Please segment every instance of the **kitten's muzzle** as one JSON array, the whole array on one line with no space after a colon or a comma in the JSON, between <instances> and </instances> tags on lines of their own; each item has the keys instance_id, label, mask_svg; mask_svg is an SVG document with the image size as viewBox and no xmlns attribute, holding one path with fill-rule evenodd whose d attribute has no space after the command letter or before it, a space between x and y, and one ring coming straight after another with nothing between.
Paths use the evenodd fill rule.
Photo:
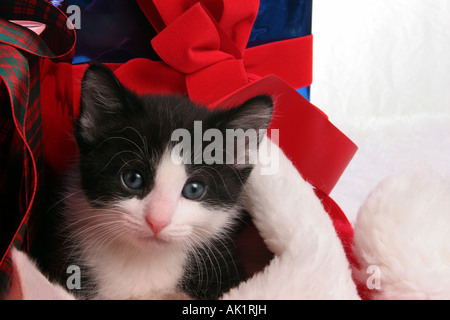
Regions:
<instances>
[{"instance_id":1,"label":"kitten's muzzle","mask_svg":"<svg viewBox=\"0 0 450 320\"><path fill-rule=\"evenodd\" d=\"M162 229L166 227L170 222L170 220L166 219L156 219L149 214L145 217L147 223L151 229L155 236L159 233L160 233Z\"/></svg>"}]
</instances>

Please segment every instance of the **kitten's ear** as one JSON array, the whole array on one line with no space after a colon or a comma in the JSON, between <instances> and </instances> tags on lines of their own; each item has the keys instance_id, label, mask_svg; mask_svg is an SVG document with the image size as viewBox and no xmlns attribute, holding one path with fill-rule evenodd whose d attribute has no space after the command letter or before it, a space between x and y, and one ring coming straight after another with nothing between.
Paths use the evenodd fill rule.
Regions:
<instances>
[{"instance_id":1,"label":"kitten's ear","mask_svg":"<svg viewBox=\"0 0 450 320\"><path fill-rule=\"evenodd\" d=\"M81 89L80 112L77 125L77 137L87 141L92 141L96 135L97 131L101 124L107 122L109 117L114 116L118 116L125 109L127 92L111 70L106 66L99 64L92 64L87 69L82 80Z\"/></svg>"},{"instance_id":2,"label":"kitten's ear","mask_svg":"<svg viewBox=\"0 0 450 320\"><path fill-rule=\"evenodd\" d=\"M249 129L260 130L266 130L271 120L274 106L273 105L273 99L267 95L260 95L250 99L241 105L231 109L228 112L225 125L226 129L241 129L245 131Z\"/></svg>"},{"instance_id":3,"label":"kitten's ear","mask_svg":"<svg viewBox=\"0 0 450 320\"><path fill-rule=\"evenodd\" d=\"M272 97L265 95L261 95L250 99L241 105L227 111L226 115L223 119L224 123L219 124L218 127L225 131L226 141L227 147L226 156L228 164L234 163L236 165L245 165L242 167L247 167L247 164L255 164L256 159L259 146L267 128L271 120L274 107ZM229 144L233 145L233 153L229 149Z\"/></svg>"},{"instance_id":4,"label":"kitten's ear","mask_svg":"<svg viewBox=\"0 0 450 320\"><path fill-rule=\"evenodd\" d=\"M13 270L11 283L8 291L5 297L8 300L73 300L76 298L61 287L52 283L40 272L36 266L23 252L13 249L12 252L12 264Z\"/></svg>"}]
</instances>

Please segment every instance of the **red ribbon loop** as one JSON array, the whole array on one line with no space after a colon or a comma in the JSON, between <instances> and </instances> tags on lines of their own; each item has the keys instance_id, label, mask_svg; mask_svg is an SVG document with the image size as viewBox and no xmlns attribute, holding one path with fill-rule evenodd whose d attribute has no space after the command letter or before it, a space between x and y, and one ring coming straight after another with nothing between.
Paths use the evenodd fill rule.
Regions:
<instances>
[{"instance_id":1,"label":"red ribbon loop","mask_svg":"<svg viewBox=\"0 0 450 320\"><path fill-rule=\"evenodd\" d=\"M161 32L153 39L152 44L155 50L162 59L171 67L185 74L193 73L212 65L225 60L242 58L242 54L234 44L220 28L218 24L200 3L198 3L189 9Z\"/></svg>"}]
</instances>

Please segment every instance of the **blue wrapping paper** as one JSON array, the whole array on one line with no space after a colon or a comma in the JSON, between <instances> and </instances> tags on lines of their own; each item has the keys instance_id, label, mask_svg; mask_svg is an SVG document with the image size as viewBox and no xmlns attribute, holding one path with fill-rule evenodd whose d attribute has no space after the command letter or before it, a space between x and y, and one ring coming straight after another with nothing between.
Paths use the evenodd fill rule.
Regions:
<instances>
[{"instance_id":1,"label":"blue wrapping paper","mask_svg":"<svg viewBox=\"0 0 450 320\"><path fill-rule=\"evenodd\" d=\"M311 34L312 16L312 0L260 0L260 6L257 18L253 27L249 40L249 47L271 42L306 36ZM305 88L298 88L298 92L303 95L306 99L310 100L310 87Z\"/></svg>"}]
</instances>

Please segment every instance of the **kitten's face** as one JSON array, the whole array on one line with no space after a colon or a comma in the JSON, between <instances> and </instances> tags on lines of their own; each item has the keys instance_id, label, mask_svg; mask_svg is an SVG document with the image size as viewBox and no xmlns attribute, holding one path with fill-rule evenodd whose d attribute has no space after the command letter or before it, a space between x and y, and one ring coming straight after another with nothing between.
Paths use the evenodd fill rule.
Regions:
<instances>
[{"instance_id":1,"label":"kitten's face","mask_svg":"<svg viewBox=\"0 0 450 320\"><path fill-rule=\"evenodd\" d=\"M155 176L146 179L153 179L151 190L142 197L130 197L118 199L114 206L121 215L117 216L124 229L130 231L126 236L142 244L170 244L174 243L188 245L201 243L206 240L225 231L226 227L231 226L238 213L239 206L233 203L223 204L218 203L216 186L207 183L210 177L202 177L206 172L191 176L184 164L174 164L169 153L164 153L155 171ZM130 173L123 173L125 177ZM210 204L206 199L210 197ZM236 182L229 181L230 185ZM237 197L234 201L238 201Z\"/></svg>"},{"instance_id":2,"label":"kitten's face","mask_svg":"<svg viewBox=\"0 0 450 320\"><path fill-rule=\"evenodd\" d=\"M272 111L272 100L265 96L257 97L232 110L211 111L195 105L187 99L175 96L155 96L139 97L124 88L106 67L93 65L86 72L82 85L81 113L76 126L76 136L80 151L80 166L81 186L92 210L80 215L79 219L89 222L85 227L96 232L114 234L115 240L142 246L168 245L172 244L197 245L227 231L239 214L242 189L252 169L251 165L193 163L189 164L175 162L171 152L178 142L173 140L172 134L177 129L186 129L194 138L194 121L201 121L203 132L214 127L224 132L228 129L265 129L269 123ZM194 150L199 147L192 138L192 153L187 157L194 161ZM225 140L221 151L225 157L226 144ZM204 148L209 142L203 142L200 147Z\"/></svg>"}]
</instances>

